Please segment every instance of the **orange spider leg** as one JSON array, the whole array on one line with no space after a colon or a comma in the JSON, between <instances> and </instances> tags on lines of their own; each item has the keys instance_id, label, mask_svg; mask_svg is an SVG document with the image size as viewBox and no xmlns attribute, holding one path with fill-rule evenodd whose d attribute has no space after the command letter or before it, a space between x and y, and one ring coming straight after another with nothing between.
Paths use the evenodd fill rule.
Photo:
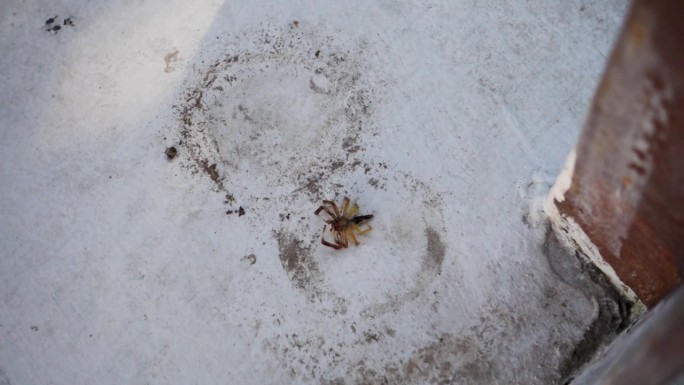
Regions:
<instances>
[{"instance_id":1,"label":"orange spider leg","mask_svg":"<svg viewBox=\"0 0 684 385\"><path fill-rule=\"evenodd\" d=\"M353 205L346 216L346 218L353 218L359 212L359 208L358 204L354 203Z\"/></svg>"},{"instance_id":2,"label":"orange spider leg","mask_svg":"<svg viewBox=\"0 0 684 385\"><path fill-rule=\"evenodd\" d=\"M347 230L348 235L352 238L355 244L356 245L358 246L360 244L353 232L351 230Z\"/></svg>"},{"instance_id":3,"label":"orange spider leg","mask_svg":"<svg viewBox=\"0 0 684 385\"><path fill-rule=\"evenodd\" d=\"M363 235L371 231L372 229L372 227L368 224L365 225L368 226L364 229L361 229L360 226L356 225L357 224L352 224L352 228L360 235Z\"/></svg>"}]
</instances>

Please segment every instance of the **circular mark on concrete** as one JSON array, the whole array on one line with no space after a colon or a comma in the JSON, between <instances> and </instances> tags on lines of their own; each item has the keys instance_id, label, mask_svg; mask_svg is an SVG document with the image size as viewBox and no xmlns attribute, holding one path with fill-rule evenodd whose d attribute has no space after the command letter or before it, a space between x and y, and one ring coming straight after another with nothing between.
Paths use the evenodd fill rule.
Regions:
<instances>
[{"instance_id":1,"label":"circular mark on concrete","mask_svg":"<svg viewBox=\"0 0 684 385\"><path fill-rule=\"evenodd\" d=\"M321 227L308 227L304 225L305 221L286 222L274 233L278 243L280 261L294 287L304 294L311 303L316 303L325 311L330 310L334 313L346 313L348 307L354 304L355 308L363 317L372 318L390 312L395 312L424 295L440 275L447 253L445 228L441 212L441 198L425 185L408 176L404 175L385 181L392 194L380 189L373 189L364 192L368 205L367 209L375 215L372 232L359 238L361 245L342 250L334 250L321 244ZM313 213L312 205L309 215Z\"/></svg>"},{"instance_id":2,"label":"circular mark on concrete","mask_svg":"<svg viewBox=\"0 0 684 385\"><path fill-rule=\"evenodd\" d=\"M321 244L321 225L308 230L309 235L304 239L294 237L295 232L277 233L281 260L294 286L304 291L312 302L334 297L343 299L355 307L354 311L367 318L374 318L385 313L399 311L408 304L431 292L429 288L438 280L447 254L445 225L443 220L441 198L426 185L409 176L389 171L390 178L382 181L388 190L366 187L363 193L364 199L360 202L363 213L371 213L375 215L372 221L373 231L359 238L361 245L342 250L334 250Z\"/></svg>"},{"instance_id":3,"label":"circular mark on concrete","mask_svg":"<svg viewBox=\"0 0 684 385\"><path fill-rule=\"evenodd\" d=\"M337 170L332 166L340 162L359 165L349 157L362 148L358 137L371 134L377 129L373 119L374 106L381 91L377 86L378 74L368 74L373 68L362 59L372 54L372 48L363 42L342 42L319 27L307 27L301 24L294 28L291 24L283 27L270 26L258 31L248 31L222 46L225 51L216 53L216 58L203 68L198 69L176 108L178 115L178 136L185 150L184 168L194 174L209 177L217 190L242 200L264 195L266 190L272 199L277 187L290 185L299 193L308 194L311 201L320 200L323 189L332 184L331 178L348 171L349 167Z\"/></svg>"},{"instance_id":4,"label":"circular mark on concrete","mask_svg":"<svg viewBox=\"0 0 684 385\"><path fill-rule=\"evenodd\" d=\"M219 46L214 58L196 70L176 109L178 116L177 136L181 168L212 183L213 189L225 195L227 204L241 203L249 206L249 223L260 231L274 221L284 208L295 218L272 230L278 246L280 261L294 287L312 303L321 304L323 311L343 315L352 301L361 306L362 315L369 317L396 310L419 297L440 273L446 252L444 243L445 229L441 214L440 199L425 183L388 165L380 155L366 150L374 145L383 150L384 145L373 141L378 128L374 115L389 81L366 60L376 55L375 48L363 41L338 38L321 27L309 27L302 23L295 28L290 25L248 31ZM365 258L325 258L320 255L331 251L320 244L320 227L311 220L317 203L341 195L363 196L375 216L373 234L363 239L363 248L349 250L350 256L362 252ZM358 296L358 289L342 274L356 274L374 287Z\"/></svg>"},{"instance_id":5,"label":"circular mark on concrete","mask_svg":"<svg viewBox=\"0 0 684 385\"><path fill-rule=\"evenodd\" d=\"M400 210L387 220L389 224L384 244L390 244L388 256L384 260L384 273L389 275L395 270L394 275L383 280L386 284L377 291L383 295L373 297L362 309L361 316L371 318L390 312L395 312L422 296L441 273L447 250L445 242L446 233L442 215L441 200L428 186L405 174L404 181L408 194L406 198L398 199Z\"/></svg>"},{"instance_id":6,"label":"circular mark on concrete","mask_svg":"<svg viewBox=\"0 0 684 385\"><path fill-rule=\"evenodd\" d=\"M278 242L279 253L279 257L283 267L295 287L305 294L309 302L322 304L325 297L326 307L324 310L333 314L346 314L348 307L348 301L332 292L326 285L319 269L318 264L311 252L311 247L306 245L303 241L297 238L296 236L285 231L279 231L274 234Z\"/></svg>"}]
</instances>

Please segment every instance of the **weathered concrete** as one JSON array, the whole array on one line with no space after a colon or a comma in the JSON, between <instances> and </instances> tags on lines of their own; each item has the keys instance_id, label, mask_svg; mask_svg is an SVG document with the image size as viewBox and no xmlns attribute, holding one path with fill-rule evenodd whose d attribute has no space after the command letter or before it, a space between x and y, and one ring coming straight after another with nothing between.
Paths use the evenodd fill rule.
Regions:
<instances>
[{"instance_id":1,"label":"weathered concrete","mask_svg":"<svg viewBox=\"0 0 684 385\"><path fill-rule=\"evenodd\" d=\"M627 3L621 0L590 4L575 0L524 2L477 1L346 2L268 1L209 3L152 0L144 3L64 2L6 2L0 16L0 309L0 384L190 384L375 383L552 384L571 371L596 324L613 325L613 318L603 318L604 292L584 292L545 255L546 224L540 204L575 139ZM338 252L320 244L323 221L313 213L323 198L340 200L345 194L358 201L364 213L374 213L372 232L360 238L361 245ZM56 16L60 31L44 30L45 20Z\"/></svg>"},{"instance_id":2,"label":"weathered concrete","mask_svg":"<svg viewBox=\"0 0 684 385\"><path fill-rule=\"evenodd\" d=\"M684 381L684 330L681 326L684 322L684 287L680 287L663 300L659 305L647 313L640 321L618 337L605 351L594 360L572 384L577 385L681 385Z\"/></svg>"}]
</instances>

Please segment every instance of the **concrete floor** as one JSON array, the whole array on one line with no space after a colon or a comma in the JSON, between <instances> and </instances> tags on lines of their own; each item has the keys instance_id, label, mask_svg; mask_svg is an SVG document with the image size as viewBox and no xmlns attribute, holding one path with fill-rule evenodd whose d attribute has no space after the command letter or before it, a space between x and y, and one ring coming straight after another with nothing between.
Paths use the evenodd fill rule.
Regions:
<instances>
[{"instance_id":1,"label":"concrete floor","mask_svg":"<svg viewBox=\"0 0 684 385\"><path fill-rule=\"evenodd\" d=\"M541 203L573 144L628 3L623 0L593 4L572 0L517 2L488 1L320 2L262 0L242 3L161 1L107 3L66 0L8 2L0 13L0 315L0 384L193 384L368 383L551 384L565 379L602 338L624 322L611 293L592 283L592 277L547 234ZM373 232L359 237L360 246L337 251L320 244L324 220L313 214L323 198L340 200L346 195L359 202L362 213L373 213ZM172 160L164 152L172 146L179 152Z\"/></svg>"}]
</instances>

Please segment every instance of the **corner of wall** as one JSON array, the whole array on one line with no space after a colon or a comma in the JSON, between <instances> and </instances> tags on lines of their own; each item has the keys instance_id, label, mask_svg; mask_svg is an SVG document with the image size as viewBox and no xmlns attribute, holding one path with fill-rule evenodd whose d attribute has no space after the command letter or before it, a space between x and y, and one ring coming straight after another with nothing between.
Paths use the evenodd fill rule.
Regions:
<instances>
[{"instance_id":1,"label":"corner of wall","mask_svg":"<svg viewBox=\"0 0 684 385\"><path fill-rule=\"evenodd\" d=\"M543 209L548 218L552 229L560 241L564 243L569 247L578 251L603 273L614 287L629 301L633 303L632 309L629 316L631 322L635 321L639 316L645 312L646 307L631 288L626 285L618 276L615 271L604 259L597 248L592 242L582 228L571 218L561 214L555 203L565 201L565 194L571 186L576 158L576 153L574 148L569 154L561 171L545 200Z\"/></svg>"}]
</instances>

